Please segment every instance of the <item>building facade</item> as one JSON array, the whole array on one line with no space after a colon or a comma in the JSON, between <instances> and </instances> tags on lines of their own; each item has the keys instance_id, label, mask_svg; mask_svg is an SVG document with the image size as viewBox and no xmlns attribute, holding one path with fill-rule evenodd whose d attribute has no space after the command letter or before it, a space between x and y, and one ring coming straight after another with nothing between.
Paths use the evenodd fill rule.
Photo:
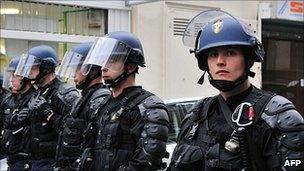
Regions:
<instances>
[{"instance_id":1,"label":"building facade","mask_svg":"<svg viewBox=\"0 0 304 171\"><path fill-rule=\"evenodd\" d=\"M11 57L15 57L25 52L32 47L41 44L46 44L52 46L58 53L60 58L64 57L65 52L71 48L74 44L89 41L93 41L100 36L104 36L107 32L121 30L130 31L130 7L125 7L125 2L115 1L107 1L101 2L93 1L89 2L79 1L52 1L42 0L38 1L16 0L2 0L1 5L1 72Z\"/></svg>"},{"instance_id":2,"label":"building facade","mask_svg":"<svg viewBox=\"0 0 304 171\"><path fill-rule=\"evenodd\" d=\"M191 18L205 10L212 9L220 9L228 12L251 23L256 30L257 35L266 47L266 59L263 65L255 64L252 69L256 74L255 78L251 80L255 86L274 91L285 96L295 103L301 113L304 113L304 68L303 22L303 2L294 0L286 1L228 1L180 1L165 1L161 0L143 1L82 1L26 0L1 0L1 71L9 58L19 55L35 45L42 44L48 44L56 49L61 59L66 51L70 49L74 44L87 41L92 41L97 37L112 31L130 31L137 35L143 44L147 67L141 70L138 76L139 84L165 99L204 96L210 96L219 93L209 84L207 76L203 85L195 84L203 73L198 69L195 57L189 53L189 47L185 47L182 42L183 32Z\"/></svg>"}]
</instances>

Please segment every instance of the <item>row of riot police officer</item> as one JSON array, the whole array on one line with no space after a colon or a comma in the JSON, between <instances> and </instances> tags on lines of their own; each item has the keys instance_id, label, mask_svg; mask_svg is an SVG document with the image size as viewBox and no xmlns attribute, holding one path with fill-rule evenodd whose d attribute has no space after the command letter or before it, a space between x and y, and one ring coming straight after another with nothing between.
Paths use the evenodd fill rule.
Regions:
<instances>
[{"instance_id":1,"label":"row of riot police officer","mask_svg":"<svg viewBox=\"0 0 304 171\"><path fill-rule=\"evenodd\" d=\"M55 69L58 63L57 55L51 47L43 45L32 48L25 54L12 60L4 75L3 87L11 90L5 94L1 104L1 127L3 131L1 142L1 149L7 157L9 170L106 170L154 170L165 168L162 158L168 155L166 149L169 121L166 108L162 100L153 94L136 85L135 78L140 67L145 67L144 53L140 41L132 34L128 32L113 32L97 40L93 43L83 43L76 46L66 53L55 74ZM75 87L68 85L61 80L74 80Z\"/></svg>"},{"instance_id":2,"label":"row of riot police officer","mask_svg":"<svg viewBox=\"0 0 304 171\"><path fill-rule=\"evenodd\" d=\"M169 120L165 105L157 96L136 85L135 78L140 67L145 67L144 53L140 41L129 32L112 32L92 43L79 44L66 54L56 74L61 78L74 80L76 88L63 84L54 74L57 63L57 56L53 49L47 46L38 46L29 50L27 54L12 62L5 77L11 74L12 89L1 102L1 122L4 132L1 145L7 157L10 170L83 170L112 171L117 170L135 171L158 170L166 167L162 159L167 156L166 143L168 136ZM244 22L221 10L207 10L196 16L189 22L183 37L184 44L195 48L190 52L195 54L199 67L204 73L198 83L203 84L205 72L207 72L210 84L221 92L217 96L201 99L194 105L182 123L181 128L168 170L173 171L204 170L208 171L225 170L303 170L304 156L304 120L292 103L283 97L257 88L250 83L248 77L255 77L251 69L255 62L262 62L264 58L264 50L250 26ZM79 95L77 89L82 91Z\"/></svg>"},{"instance_id":3,"label":"row of riot police officer","mask_svg":"<svg viewBox=\"0 0 304 171\"><path fill-rule=\"evenodd\" d=\"M75 100L78 99L78 93L76 89L71 86L66 85L55 76L55 70L57 63L57 55L52 47L41 45L31 49L25 54L19 57L12 59L4 74L3 87L6 88L10 87L10 93L6 94L1 103L1 117L2 115L1 127L3 131L1 142L1 149L7 157L7 162L10 170L49 170L55 161L54 159L58 138L58 132L63 116L70 111Z\"/></svg>"}]
</instances>

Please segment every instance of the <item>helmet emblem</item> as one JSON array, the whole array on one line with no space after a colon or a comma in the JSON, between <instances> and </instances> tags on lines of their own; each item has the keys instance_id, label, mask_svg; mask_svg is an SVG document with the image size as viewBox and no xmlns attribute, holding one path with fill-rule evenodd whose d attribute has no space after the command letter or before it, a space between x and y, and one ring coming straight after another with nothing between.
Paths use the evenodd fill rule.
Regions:
<instances>
[{"instance_id":1,"label":"helmet emblem","mask_svg":"<svg viewBox=\"0 0 304 171\"><path fill-rule=\"evenodd\" d=\"M214 22L212 26L212 29L215 34L217 34L222 30L223 24L222 20L218 20Z\"/></svg>"}]
</instances>

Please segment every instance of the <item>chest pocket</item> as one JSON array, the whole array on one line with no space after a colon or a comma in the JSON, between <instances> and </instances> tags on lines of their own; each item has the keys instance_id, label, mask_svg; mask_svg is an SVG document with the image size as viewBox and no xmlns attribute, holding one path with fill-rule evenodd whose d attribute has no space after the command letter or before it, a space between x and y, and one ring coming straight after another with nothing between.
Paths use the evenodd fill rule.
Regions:
<instances>
[{"instance_id":1,"label":"chest pocket","mask_svg":"<svg viewBox=\"0 0 304 171\"><path fill-rule=\"evenodd\" d=\"M104 129L104 135L103 140L104 138L104 144L106 148L112 147L116 147L119 143L119 139L117 135L119 127L120 127L120 123L121 115L126 112L125 111L123 108L120 108L119 110L110 114L107 119L109 120L105 126Z\"/></svg>"},{"instance_id":2,"label":"chest pocket","mask_svg":"<svg viewBox=\"0 0 304 171\"><path fill-rule=\"evenodd\" d=\"M186 144L181 144L183 145L180 145L176 148L175 149L173 153L172 160L174 164L174 167L178 170L202 170L202 166L203 158L204 157L202 149L198 146L194 146Z\"/></svg>"}]
</instances>

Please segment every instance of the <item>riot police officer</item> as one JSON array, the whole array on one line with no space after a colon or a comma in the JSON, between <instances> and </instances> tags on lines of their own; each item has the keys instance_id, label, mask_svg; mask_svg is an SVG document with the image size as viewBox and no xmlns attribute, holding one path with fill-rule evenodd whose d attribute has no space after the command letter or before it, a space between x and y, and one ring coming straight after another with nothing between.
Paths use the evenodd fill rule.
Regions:
<instances>
[{"instance_id":1,"label":"riot police officer","mask_svg":"<svg viewBox=\"0 0 304 171\"><path fill-rule=\"evenodd\" d=\"M30 117L31 145L32 170L51 170L55 161L55 156L59 130L63 116L70 112L73 104L78 98L79 94L75 88L62 83L55 75L55 69L57 65L57 56L55 50L49 46L41 45L31 48L28 53L21 58L16 71L15 74L29 78L34 86L37 88L37 93L31 99L28 104L28 106L32 116Z\"/></svg>"},{"instance_id":2,"label":"riot police officer","mask_svg":"<svg viewBox=\"0 0 304 171\"><path fill-rule=\"evenodd\" d=\"M166 143L168 136L168 116L166 108L162 100L153 94L145 90L140 86L135 86L135 76L140 66L145 67L144 55L142 46L139 40L132 34L128 32L112 32L96 41L82 68L84 73L90 72L90 64L94 64L102 66L102 74L104 81L112 89L112 95L106 106L100 109L99 113L89 126L86 132L86 138L87 142L84 142L85 149L80 161L82 170L102 170L106 171L123 170L155 170L165 168L162 159L167 155L166 148Z\"/></svg>"},{"instance_id":3,"label":"riot police officer","mask_svg":"<svg viewBox=\"0 0 304 171\"><path fill-rule=\"evenodd\" d=\"M187 170L279 170L303 170L304 152L304 124L303 117L299 114L294 106L290 101L283 97L270 92L263 91L250 84L248 76L254 77L254 73L250 69L254 62L262 62L264 58L264 52L262 46L254 35L252 30L249 25L242 21L235 18L226 12L218 10L209 10L197 15L188 25L184 35L183 40L185 45L194 45L195 49L192 51L197 59L199 68L203 71L208 73L210 84L220 91L219 95L203 99L198 101L182 123L181 131L178 137L178 141L168 170L174 171ZM297 162L297 164L290 165L290 161ZM199 28L198 27L202 29L197 33L195 28ZM198 82L202 83L203 78Z\"/></svg>"},{"instance_id":4,"label":"riot police officer","mask_svg":"<svg viewBox=\"0 0 304 171\"><path fill-rule=\"evenodd\" d=\"M7 92L2 86L3 84L3 76L4 75L0 74L0 104L1 102L2 101L4 97Z\"/></svg>"},{"instance_id":5,"label":"riot police officer","mask_svg":"<svg viewBox=\"0 0 304 171\"><path fill-rule=\"evenodd\" d=\"M0 105L1 105L4 99L4 98L7 94L7 90L4 89L2 85L3 85L3 76L4 75L0 74ZM0 119L0 130L2 130L3 122L3 116L1 112ZM1 137L3 135L1 134L0 134ZM2 158L1 156L0 158Z\"/></svg>"},{"instance_id":6,"label":"riot police officer","mask_svg":"<svg viewBox=\"0 0 304 171\"><path fill-rule=\"evenodd\" d=\"M57 165L60 169L58 170L69 170L76 169L78 168L72 165L81 154L81 144L83 140L83 134L87 126L90 119L94 116L100 107L101 109L110 97L110 91L102 82L102 74L101 67L96 65L91 65L91 70L87 75L83 75L80 69L93 43L83 43L76 46L70 51L66 54L58 70L57 75L63 78L70 79L74 79L75 84L77 89L81 90L81 96L80 100L76 103L68 116L64 120L63 128L61 133L60 138L58 149L58 156Z\"/></svg>"},{"instance_id":7,"label":"riot police officer","mask_svg":"<svg viewBox=\"0 0 304 171\"><path fill-rule=\"evenodd\" d=\"M4 75L0 74L0 104L1 104L7 92L6 91L2 86L3 82L3 76ZM2 132L3 120L3 116L0 112L0 142L2 139ZM3 153L1 148L0 153L0 160L4 158Z\"/></svg>"},{"instance_id":8,"label":"riot police officer","mask_svg":"<svg viewBox=\"0 0 304 171\"><path fill-rule=\"evenodd\" d=\"M2 141L3 135L3 130L5 126L5 119L13 110L15 105L17 94L17 92L13 91L12 90L11 84L10 81L15 70L18 64L19 60L19 58L17 57L11 59L8 66L5 70L4 72L3 81L1 85L4 92L5 90L7 93L2 95L0 103L0 119L1 143L4 141ZM0 150L1 154L4 154L4 149L2 144L1 144L1 148Z\"/></svg>"},{"instance_id":9,"label":"riot police officer","mask_svg":"<svg viewBox=\"0 0 304 171\"><path fill-rule=\"evenodd\" d=\"M7 92L5 95L3 94L1 99L0 108L0 119L1 133L5 125L5 119L14 109L18 92L12 90L12 85L10 81L17 67L19 61L19 57L16 57L11 59L8 66L5 70L3 77L3 81L1 85L3 90ZM3 148L1 146L1 152L3 152Z\"/></svg>"},{"instance_id":10,"label":"riot police officer","mask_svg":"<svg viewBox=\"0 0 304 171\"><path fill-rule=\"evenodd\" d=\"M12 92L17 92L16 101L13 110L5 119L4 136L2 143L3 144L2 148L4 149L6 154L8 157L8 165L10 171L17 170L15 171L29 170L31 165L30 160L30 128L29 119L31 115L28 107L28 103L33 95L35 94L35 90L30 81L27 77L22 77L13 73L10 80L11 84L11 88ZM10 69L10 71L14 71L17 67L17 63L12 67L15 69Z\"/></svg>"}]
</instances>

